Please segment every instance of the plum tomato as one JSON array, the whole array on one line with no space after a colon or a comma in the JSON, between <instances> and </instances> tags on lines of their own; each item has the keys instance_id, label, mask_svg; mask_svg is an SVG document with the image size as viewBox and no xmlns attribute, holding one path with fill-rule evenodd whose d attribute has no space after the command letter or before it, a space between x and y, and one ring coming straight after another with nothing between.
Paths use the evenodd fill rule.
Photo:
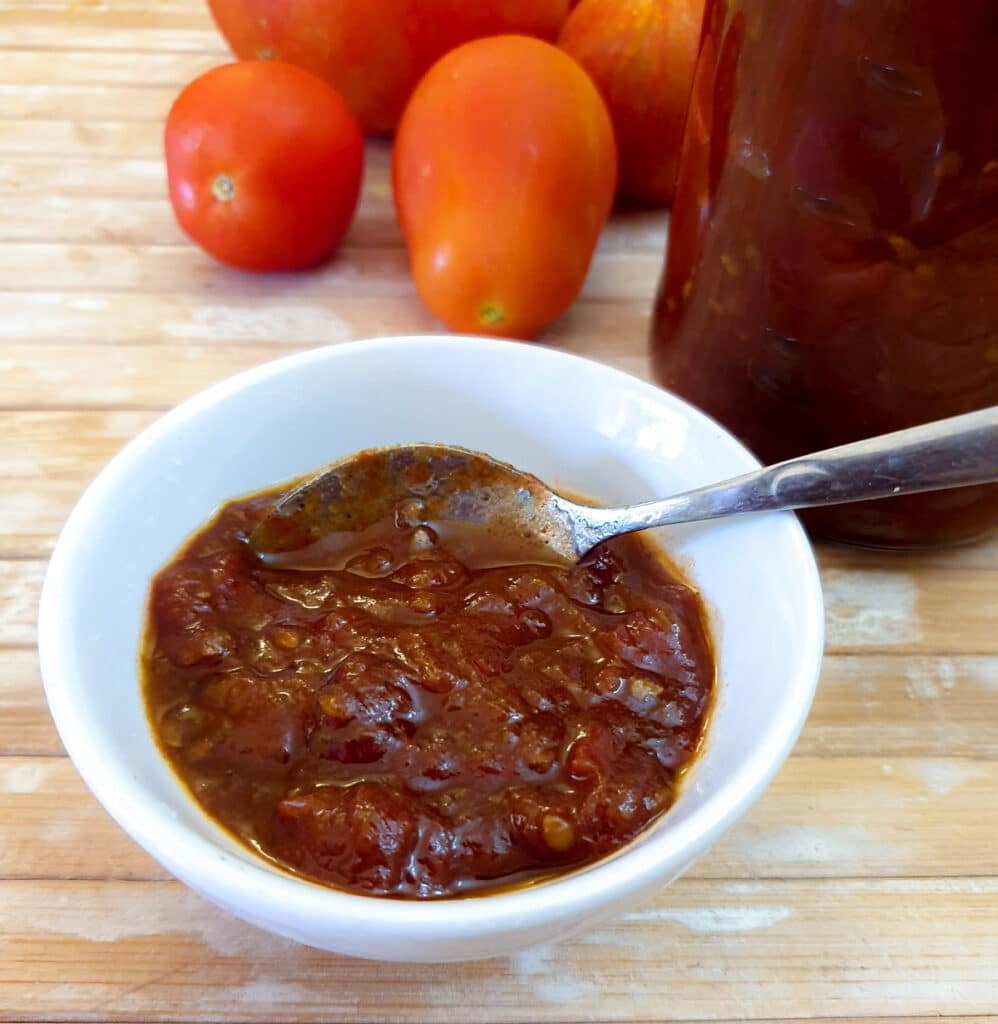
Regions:
<instances>
[{"instance_id":1,"label":"plum tomato","mask_svg":"<svg viewBox=\"0 0 998 1024\"><path fill-rule=\"evenodd\" d=\"M531 339L567 308L582 287L597 240L611 208L616 184L617 160L612 125L600 94L581 66L557 47L531 37L507 35L476 40L448 53L422 79L400 121L393 156L394 196L417 290L431 311L455 331Z\"/></svg>"}]
</instances>

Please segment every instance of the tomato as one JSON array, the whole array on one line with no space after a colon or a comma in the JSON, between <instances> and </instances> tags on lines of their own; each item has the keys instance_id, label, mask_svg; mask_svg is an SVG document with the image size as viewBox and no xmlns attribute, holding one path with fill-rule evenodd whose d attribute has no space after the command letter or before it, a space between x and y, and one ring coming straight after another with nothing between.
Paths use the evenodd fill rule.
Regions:
<instances>
[{"instance_id":1,"label":"tomato","mask_svg":"<svg viewBox=\"0 0 998 1024\"><path fill-rule=\"evenodd\" d=\"M596 242L612 205L616 175L616 154L609 114L589 77L572 59L551 44L521 36L499 36L468 43L443 57L420 82L400 122L393 157L393 185L399 220L409 248L413 276L420 295L432 311L455 331L532 338L571 303L583 284Z\"/></svg>"},{"instance_id":2,"label":"tomato","mask_svg":"<svg viewBox=\"0 0 998 1024\"><path fill-rule=\"evenodd\" d=\"M569 0L208 0L216 23L236 54L242 58L271 58L293 63L325 78L340 91L368 134L392 133L404 106L419 79L439 57L456 46L479 37L514 31L554 40L568 12Z\"/></svg>"},{"instance_id":3,"label":"tomato","mask_svg":"<svg viewBox=\"0 0 998 1024\"><path fill-rule=\"evenodd\" d=\"M166 123L165 144L170 196L179 224L190 237L221 262L244 269L260 271L297 269L314 265L332 251L351 222L358 201L364 161L363 138L357 122L341 97L326 82L294 66L262 61L252 61L218 67L188 85L174 103Z\"/></svg>"},{"instance_id":4,"label":"tomato","mask_svg":"<svg viewBox=\"0 0 998 1024\"><path fill-rule=\"evenodd\" d=\"M620 160L620 195L647 203L670 202L674 191L686 114L698 49L705 0L581 0L563 27L558 44L580 62L598 85L607 103L613 121Z\"/></svg>"}]
</instances>

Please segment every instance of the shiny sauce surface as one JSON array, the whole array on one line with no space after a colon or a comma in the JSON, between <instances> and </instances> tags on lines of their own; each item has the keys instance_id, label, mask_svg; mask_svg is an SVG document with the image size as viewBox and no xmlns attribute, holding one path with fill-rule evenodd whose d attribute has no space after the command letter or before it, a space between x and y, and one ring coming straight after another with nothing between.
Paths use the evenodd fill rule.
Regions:
<instances>
[{"instance_id":1,"label":"shiny sauce surface","mask_svg":"<svg viewBox=\"0 0 998 1024\"><path fill-rule=\"evenodd\" d=\"M601 858L632 838L674 802L680 774L698 751L716 674L703 608L697 593L644 541L630 536L602 545L573 569L513 564L473 572L456 559L431 527L393 516L374 545L362 544L344 568L296 570L263 566L245 540L276 498L276 492L230 502L154 579L150 598L141 668L148 719L163 753L205 812L244 843L287 870L326 885L372 895L405 898L454 896L522 883Z\"/></svg>"},{"instance_id":2,"label":"shiny sauce surface","mask_svg":"<svg viewBox=\"0 0 998 1024\"><path fill-rule=\"evenodd\" d=\"M850 4L835 0L708 0L701 53L670 226L667 270L654 317L653 363L656 379L715 417L769 463L998 404L998 4L993 0L877 0ZM998 527L998 485L989 484L831 506L802 513L805 525L827 536L869 545L904 547L956 543Z\"/></svg>"}]
</instances>

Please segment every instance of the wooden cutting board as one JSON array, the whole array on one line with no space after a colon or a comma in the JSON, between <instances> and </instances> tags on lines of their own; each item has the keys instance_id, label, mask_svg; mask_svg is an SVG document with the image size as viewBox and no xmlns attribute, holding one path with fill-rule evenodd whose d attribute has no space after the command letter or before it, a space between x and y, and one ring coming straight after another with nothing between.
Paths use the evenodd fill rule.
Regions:
<instances>
[{"instance_id":1,"label":"wooden cutting board","mask_svg":"<svg viewBox=\"0 0 998 1024\"><path fill-rule=\"evenodd\" d=\"M35 655L35 609L47 558L66 513L91 477L122 444L178 400L228 374L283 353L369 335L437 329L415 297L390 202L387 147L372 144L362 209L339 257L316 273L281 279L243 276L218 267L184 241L166 203L160 148L164 113L183 83L227 57L200 0L0 0L0 959L0 1021L599 1021L978 1018L998 1011L998 541L948 554L879 555L825 547L819 552L828 607L828 654L813 714L790 761L752 812L685 877L639 911L593 934L507 959L462 966L385 966L329 956L260 933L207 904L170 878L113 824L83 786L61 748L44 705ZM645 376L648 316L666 239L664 214L618 214L605 234L582 298L543 340Z\"/></svg>"}]
</instances>

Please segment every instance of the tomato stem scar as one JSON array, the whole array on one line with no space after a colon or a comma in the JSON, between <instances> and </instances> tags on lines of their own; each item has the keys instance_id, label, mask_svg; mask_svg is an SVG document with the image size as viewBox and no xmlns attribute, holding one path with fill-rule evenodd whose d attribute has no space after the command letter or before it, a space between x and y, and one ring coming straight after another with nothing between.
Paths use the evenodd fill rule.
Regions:
<instances>
[{"instance_id":1,"label":"tomato stem scar","mask_svg":"<svg viewBox=\"0 0 998 1024\"><path fill-rule=\"evenodd\" d=\"M216 199L223 202L231 201L235 197L236 191L236 187L232 178L227 175L221 174L215 177L212 184L212 192Z\"/></svg>"},{"instance_id":2,"label":"tomato stem scar","mask_svg":"<svg viewBox=\"0 0 998 1024\"><path fill-rule=\"evenodd\" d=\"M486 302L481 305L479 312L480 323L493 325L503 323L506 318L502 310L497 304L490 302Z\"/></svg>"}]
</instances>

